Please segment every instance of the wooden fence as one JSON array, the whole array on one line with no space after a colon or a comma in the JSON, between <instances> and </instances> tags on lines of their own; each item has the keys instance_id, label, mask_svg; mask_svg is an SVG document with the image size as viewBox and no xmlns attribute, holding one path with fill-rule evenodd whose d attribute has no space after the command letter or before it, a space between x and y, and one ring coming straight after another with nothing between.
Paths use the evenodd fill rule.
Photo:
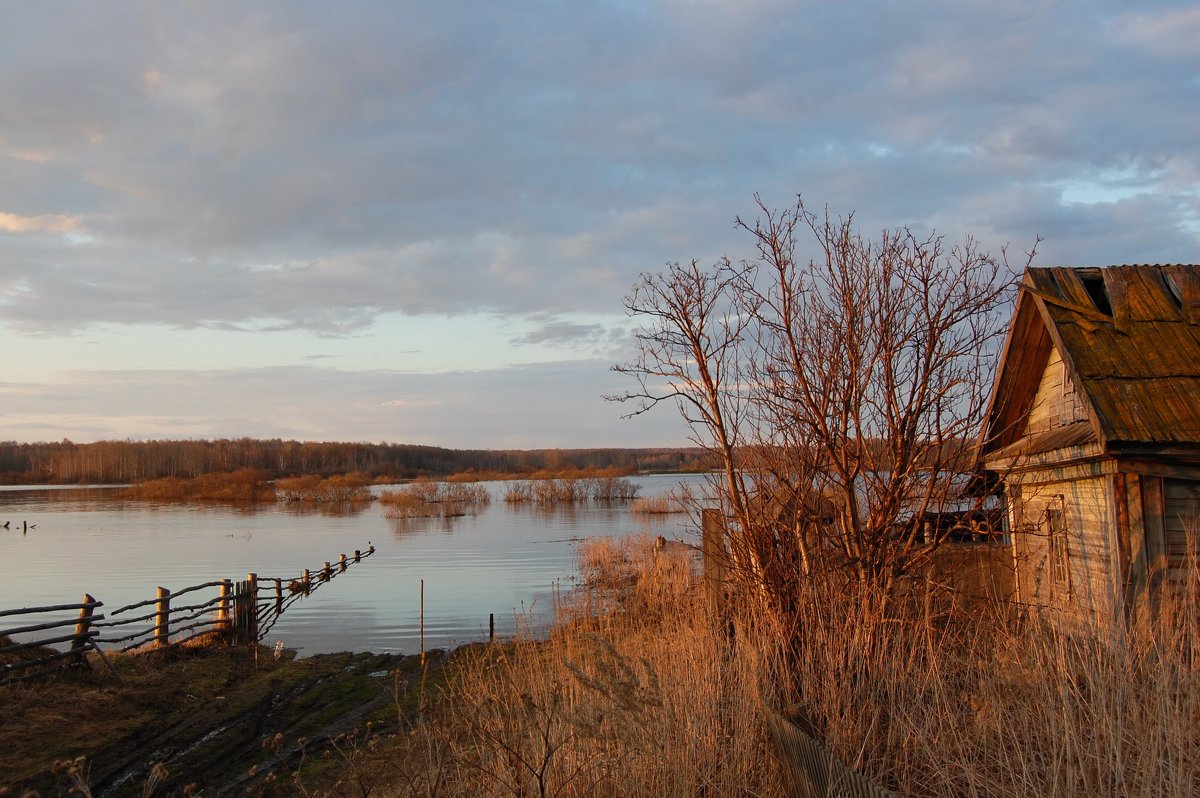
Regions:
<instances>
[{"instance_id":1,"label":"wooden fence","mask_svg":"<svg viewBox=\"0 0 1200 798\"><path fill-rule=\"evenodd\" d=\"M798 798L892 798L893 793L875 784L866 776L848 766L832 753L817 739L811 736L790 720L767 706L765 710L769 736L789 794Z\"/></svg>"},{"instance_id":2,"label":"wooden fence","mask_svg":"<svg viewBox=\"0 0 1200 798\"><path fill-rule=\"evenodd\" d=\"M85 665L87 650L103 654L98 643L125 652L137 649L162 649L207 637L237 644L258 643L289 607L375 552L373 545L364 552L356 550L352 555L341 554L335 564L327 561L320 568L306 569L297 577L261 577L251 572L243 581L221 579L174 590L159 586L155 598L133 603L99 615L94 610L105 605L86 593L80 603L18 609L0 611L0 619L30 616L50 619L0 629L0 685L27 680L60 670L64 666ZM79 611L75 617L64 619L51 616L70 611ZM13 636L27 637L38 632L50 632L48 636L17 640ZM70 645L67 651L57 651L54 646Z\"/></svg>"}]
</instances>

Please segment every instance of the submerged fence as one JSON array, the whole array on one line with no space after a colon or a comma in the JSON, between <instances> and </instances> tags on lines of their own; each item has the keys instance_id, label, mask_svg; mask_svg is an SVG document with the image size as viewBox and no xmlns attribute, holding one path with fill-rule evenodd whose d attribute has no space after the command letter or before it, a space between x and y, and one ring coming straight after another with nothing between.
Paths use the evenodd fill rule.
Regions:
<instances>
[{"instance_id":1,"label":"submerged fence","mask_svg":"<svg viewBox=\"0 0 1200 798\"><path fill-rule=\"evenodd\" d=\"M298 577L263 577L251 572L244 581L221 579L174 590L159 586L155 598L129 604L102 615L94 612L105 604L86 593L80 603L16 609L0 611L0 624L23 615L35 620L63 612L79 611L75 618L53 618L0 629L0 685L36 678L68 666L85 664L88 650L104 655L98 644L123 652L139 649L161 649L207 638L238 644L256 643L264 637L288 608L375 552L372 545L365 552L356 550L352 555L341 554L336 563L326 561L321 568L304 569ZM49 635L17 641L13 636L27 636L46 631ZM51 647L70 643L70 649L61 652Z\"/></svg>"}]
</instances>

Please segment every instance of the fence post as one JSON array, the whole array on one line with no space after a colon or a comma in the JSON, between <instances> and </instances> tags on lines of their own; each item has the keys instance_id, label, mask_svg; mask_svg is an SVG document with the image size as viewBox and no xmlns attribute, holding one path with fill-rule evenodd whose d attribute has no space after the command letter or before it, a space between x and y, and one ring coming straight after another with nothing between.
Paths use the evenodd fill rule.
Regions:
<instances>
[{"instance_id":1,"label":"fence post","mask_svg":"<svg viewBox=\"0 0 1200 798\"><path fill-rule=\"evenodd\" d=\"M282 584L282 578L275 578L275 612L277 615L281 614L283 610L282 605L283 601Z\"/></svg>"},{"instance_id":2,"label":"fence post","mask_svg":"<svg viewBox=\"0 0 1200 798\"><path fill-rule=\"evenodd\" d=\"M361 561L361 551L357 549L354 552L354 560L356 563Z\"/></svg>"},{"instance_id":3,"label":"fence post","mask_svg":"<svg viewBox=\"0 0 1200 798\"><path fill-rule=\"evenodd\" d=\"M249 572L247 577L249 601L247 618L248 624L249 642L253 643L257 643L258 637L258 609L257 605L258 593L258 580L256 572Z\"/></svg>"},{"instance_id":4,"label":"fence post","mask_svg":"<svg viewBox=\"0 0 1200 798\"><path fill-rule=\"evenodd\" d=\"M219 632L224 633L228 631L230 624L230 598L232 587L232 581L229 579L222 579L219 588L219 598L216 616L216 627Z\"/></svg>"},{"instance_id":5,"label":"fence post","mask_svg":"<svg viewBox=\"0 0 1200 798\"><path fill-rule=\"evenodd\" d=\"M155 648L161 648L168 645L169 637L170 590L160 585L157 589L157 598L153 641Z\"/></svg>"},{"instance_id":6,"label":"fence post","mask_svg":"<svg viewBox=\"0 0 1200 798\"><path fill-rule=\"evenodd\" d=\"M306 596L310 593L311 585L311 575L309 569L305 568L303 571L303 589Z\"/></svg>"},{"instance_id":7,"label":"fence post","mask_svg":"<svg viewBox=\"0 0 1200 798\"><path fill-rule=\"evenodd\" d=\"M89 640L88 634L96 600L89 594L85 593L83 597L83 606L80 610L72 643L73 661L77 664L83 664L85 660L85 653Z\"/></svg>"},{"instance_id":8,"label":"fence post","mask_svg":"<svg viewBox=\"0 0 1200 798\"><path fill-rule=\"evenodd\" d=\"M726 556L723 538L724 522L720 512L713 509L702 509L702 545L705 588L710 609L716 618L723 623L725 616L725 560Z\"/></svg>"},{"instance_id":9,"label":"fence post","mask_svg":"<svg viewBox=\"0 0 1200 798\"><path fill-rule=\"evenodd\" d=\"M347 555L343 553L339 555L339 572L344 572L347 568Z\"/></svg>"},{"instance_id":10,"label":"fence post","mask_svg":"<svg viewBox=\"0 0 1200 798\"><path fill-rule=\"evenodd\" d=\"M331 565L329 561L325 561L320 577L322 581L328 581L331 577Z\"/></svg>"},{"instance_id":11,"label":"fence post","mask_svg":"<svg viewBox=\"0 0 1200 798\"><path fill-rule=\"evenodd\" d=\"M494 642L495 632L495 620L494 613L489 613L489 643Z\"/></svg>"}]
</instances>

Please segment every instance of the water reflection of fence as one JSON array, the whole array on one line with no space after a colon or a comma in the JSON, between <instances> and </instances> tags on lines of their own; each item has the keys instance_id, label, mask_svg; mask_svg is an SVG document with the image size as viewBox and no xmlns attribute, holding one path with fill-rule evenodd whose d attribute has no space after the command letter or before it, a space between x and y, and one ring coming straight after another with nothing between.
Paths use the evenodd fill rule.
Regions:
<instances>
[{"instance_id":1,"label":"water reflection of fence","mask_svg":"<svg viewBox=\"0 0 1200 798\"><path fill-rule=\"evenodd\" d=\"M0 611L0 618L43 615L78 609L76 618L56 619L0 629L0 685L21 681L59 670L62 665L83 665L88 649L101 653L98 642L125 652L137 649L161 649L205 638L234 644L259 642L290 606L375 552L372 545L364 552L356 550L352 556L341 554L336 564L326 561L321 568L303 570L297 578L261 577L251 572L243 581L221 579L174 590L159 586L155 598L128 604L105 615L94 612L104 604L86 593L81 603ZM41 632L52 632L49 636L18 640L14 636L28 636ZM51 647L69 643L71 649L59 652ZM74 626L70 635L61 631ZM187 603L178 602L185 595Z\"/></svg>"}]
</instances>

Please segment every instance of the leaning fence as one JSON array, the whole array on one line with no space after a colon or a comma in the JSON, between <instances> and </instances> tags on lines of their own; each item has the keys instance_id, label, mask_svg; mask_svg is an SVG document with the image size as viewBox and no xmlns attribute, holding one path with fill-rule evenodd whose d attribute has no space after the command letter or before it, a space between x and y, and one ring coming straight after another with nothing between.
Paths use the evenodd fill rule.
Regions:
<instances>
[{"instance_id":1,"label":"leaning fence","mask_svg":"<svg viewBox=\"0 0 1200 798\"><path fill-rule=\"evenodd\" d=\"M875 784L865 775L849 767L831 752L816 738L810 735L790 719L765 706L768 733L789 794L801 798L892 798L895 794Z\"/></svg>"},{"instance_id":2,"label":"leaning fence","mask_svg":"<svg viewBox=\"0 0 1200 798\"><path fill-rule=\"evenodd\" d=\"M20 625L0 629L0 685L33 679L59 670L65 666L84 665L88 650L104 655L99 643L109 649L124 652L180 646L203 638L239 644L258 643L270 630L288 608L375 552L371 545L365 552L357 550L351 555L341 554L335 564L327 560L322 567L303 570L297 577L263 577L250 572L244 580L219 579L174 590L159 586L155 598L129 604L100 615L94 611L105 605L86 593L80 603L26 608L0 611L0 624L21 617ZM60 613L78 611L75 617L63 619ZM61 652L54 647L68 644L70 649Z\"/></svg>"}]
</instances>

